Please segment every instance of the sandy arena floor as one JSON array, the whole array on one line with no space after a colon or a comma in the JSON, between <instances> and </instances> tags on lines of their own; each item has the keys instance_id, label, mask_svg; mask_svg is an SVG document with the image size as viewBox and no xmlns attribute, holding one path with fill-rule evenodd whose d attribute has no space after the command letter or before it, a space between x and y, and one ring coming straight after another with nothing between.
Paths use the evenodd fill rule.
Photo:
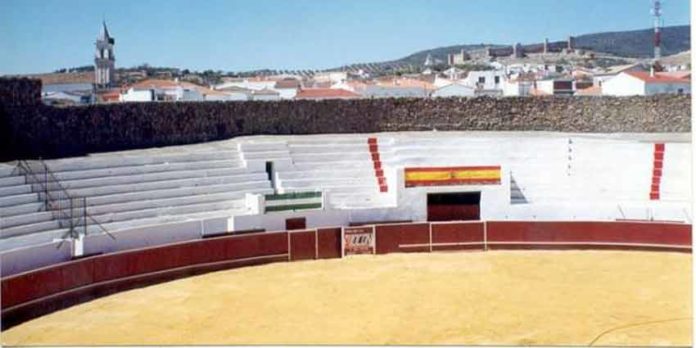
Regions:
<instances>
[{"instance_id":1,"label":"sandy arena floor","mask_svg":"<svg viewBox=\"0 0 696 348\"><path fill-rule=\"evenodd\" d=\"M31 321L2 333L3 344L244 344L304 343L325 344L524 344L669 345L691 345L691 255L671 253L576 251L544 252L503 252L447 253L352 257L347 259L274 264L213 273L117 294L74 307Z\"/></svg>"}]
</instances>

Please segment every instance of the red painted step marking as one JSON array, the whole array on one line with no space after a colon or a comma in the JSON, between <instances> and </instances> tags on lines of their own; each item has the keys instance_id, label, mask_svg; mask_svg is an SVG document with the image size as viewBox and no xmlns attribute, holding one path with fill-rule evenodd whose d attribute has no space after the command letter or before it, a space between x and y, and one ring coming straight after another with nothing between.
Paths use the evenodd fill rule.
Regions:
<instances>
[{"instance_id":1,"label":"red painted step marking","mask_svg":"<svg viewBox=\"0 0 696 348\"><path fill-rule=\"evenodd\" d=\"M660 187L663 170L664 159L665 145L664 143L654 143L653 163L653 167L651 185L650 196L650 200L660 200Z\"/></svg>"},{"instance_id":2,"label":"red painted step marking","mask_svg":"<svg viewBox=\"0 0 696 348\"><path fill-rule=\"evenodd\" d=\"M388 188L386 180L382 167L377 138L373 137L369 137L367 142L368 142L369 151L371 156L371 159L373 163L373 167L375 172L375 176L379 185L380 192L388 192Z\"/></svg>"}]
</instances>

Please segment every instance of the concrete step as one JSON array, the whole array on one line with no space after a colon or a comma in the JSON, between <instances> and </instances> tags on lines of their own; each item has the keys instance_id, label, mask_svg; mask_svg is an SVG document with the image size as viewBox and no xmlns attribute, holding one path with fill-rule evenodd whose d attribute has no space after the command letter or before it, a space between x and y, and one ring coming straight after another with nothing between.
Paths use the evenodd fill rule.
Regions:
<instances>
[{"instance_id":1,"label":"concrete step","mask_svg":"<svg viewBox=\"0 0 696 348\"><path fill-rule=\"evenodd\" d=\"M61 238L69 230L65 229L55 229L51 230L47 230L40 233L33 233L4 238L0 238L0 253L12 250L25 248L50 243L55 239Z\"/></svg>"},{"instance_id":2,"label":"concrete step","mask_svg":"<svg viewBox=\"0 0 696 348\"><path fill-rule=\"evenodd\" d=\"M375 182L374 184L352 185L329 185L307 186L284 186L283 188L284 192L289 192L306 191L310 190L315 191L327 191L333 193L362 193L379 192L379 187Z\"/></svg>"},{"instance_id":3,"label":"concrete step","mask_svg":"<svg viewBox=\"0 0 696 348\"><path fill-rule=\"evenodd\" d=\"M31 186L29 185L19 184L21 185L10 186L0 187L0 197L5 197L9 196L16 195L31 193L32 191Z\"/></svg>"},{"instance_id":4,"label":"concrete step","mask_svg":"<svg viewBox=\"0 0 696 348\"><path fill-rule=\"evenodd\" d=\"M25 184L25 177L22 175L7 175L9 176L0 177L0 188L16 186Z\"/></svg>"},{"instance_id":5,"label":"concrete step","mask_svg":"<svg viewBox=\"0 0 696 348\"><path fill-rule=\"evenodd\" d=\"M371 162L372 160L370 153L366 150L365 151L351 152L327 153L308 154L304 153L292 153L293 162L297 163L310 162L328 162L330 163L336 161L336 162L351 161L360 161Z\"/></svg>"},{"instance_id":6,"label":"concrete step","mask_svg":"<svg viewBox=\"0 0 696 348\"><path fill-rule=\"evenodd\" d=\"M144 191L140 191L99 196L87 197L87 206L91 208L95 207L110 206L117 204L131 204L136 205L143 201L147 201L165 199L192 198L203 195L222 193L228 193L233 194L237 192L244 192L257 189L261 190L270 188L270 183L267 181L259 181L255 182L249 182L230 184L199 186ZM57 202L62 206L69 206L69 201L62 200Z\"/></svg>"},{"instance_id":7,"label":"concrete step","mask_svg":"<svg viewBox=\"0 0 696 348\"><path fill-rule=\"evenodd\" d=\"M189 204L185 205L161 207L116 213L107 213L91 216L109 231L113 231L142 226L138 221L145 219L151 219L164 216L177 216L184 217L193 214L227 210L244 211L246 210L244 199L237 199L235 200L228 200Z\"/></svg>"},{"instance_id":8,"label":"concrete step","mask_svg":"<svg viewBox=\"0 0 696 348\"><path fill-rule=\"evenodd\" d=\"M365 177L334 178L296 179L284 179L279 181L280 187L319 187L342 186L362 186L374 184L378 184L375 175Z\"/></svg>"},{"instance_id":9,"label":"concrete step","mask_svg":"<svg viewBox=\"0 0 696 348\"><path fill-rule=\"evenodd\" d=\"M136 184L140 183L179 179L196 178L249 174L243 169L235 169L220 168L216 169L191 170L183 171L173 171L153 173L116 176L109 176L71 180L65 180L59 179L62 186L67 190L74 189L92 187L98 187L110 185L115 185Z\"/></svg>"},{"instance_id":10,"label":"concrete step","mask_svg":"<svg viewBox=\"0 0 696 348\"><path fill-rule=\"evenodd\" d=\"M308 144L294 145L289 146L290 152L294 154L321 154L332 153L355 152L361 152L370 151L366 140L360 143L336 144L330 145L330 146L322 144L306 145Z\"/></svg>"},{"instance_id":11,"label":"concrete step","mask_svg":"<svg viewBox=\"0 0 696 348\"><path fill-rule=\"evenodd\" d=\"M29 203L37 202L39 199L37 193L28 193L24 194L0 197L0 207L9 207Z\"/></svg>"},{"instance_id":12,"label":"concrete step","mask_svg":"<svg viewBox=\"0 0 696 348\"><path fill-rule=\"evenodd\" d=\"M244 171L242 162L238 160L216 160L214 161L205 161L193 163L162 163L146 165L126 166L74 171L54 172L55 177L61 181L95 178L137 175L160 173L164 172L187 171L202 171L216 169L228 169L234 171L240 172Z\"/></svg>"},{"instance_id":13,"label":"concrete step","mask_svg":"<svg viewBox=\"0 0 696 348\"><path fill-rule=\"evenodd\" d=\"M6 163L0 163L0 179L3 178L16 175L17 174L16 167L16 162L10 162Z\"/></svg>"},{"instance_id":14,"label":"concrete step","mask_svg":"<svg viewBox=\"0 0 696 348\"><path fill-rule=\"evenodd\" d=\"M269 188L256 188L254 189L245 189L236 191L182 196L156 199L147 199L109 204L92 206L88 208L89 214L94 215L131 211L162 207L167 207L219 201L243 199L246 193L269 193L273 190Z\"/></svg>"},{"instance_id":15,"label":"concrete step","mask_svg":"<svg viewBox=\"0 0 696 348\"><path fill-rule=\"evenodd\" d=\"M189 152L185 150L179 153L170 154L136 155L110 155L106 154L83 157L44 161L52 172L77 171L108 168L116 168L126 166L140 166L157 164L176 163L190 163L195 165L200 162L220 160L231 160L240 161L239 153L235 150L208 152Z\"/></svg>"},{"instance_id":16,"label":"concrete step","mask_svg":"<svg viewBox=\"0 0 696 348\"><path fill-rule=\"evenodd\" d=\"M243 152L243 156L245 160L258 159L270 160L277 159L283 159L290 158L290 152L286 150L280 151L263 151L259 152L251 151L247 151Z\"/></svg>"},{"instance_id":17,"label":"concrete step","mask_svg":"<svg viewBox=\"0 0 696 348\"><path fill-rule=\"evenodd\" d=\"M336 170L325 169L302 171L277 171L278 177L282 180L294 179L335 178L339 178L374 177L375 173L373 168L369 167L364 168Z\"/></svg>"},{"instance_id":18,"label":"concrete step","mask_svg":"<svg viewBox=\"0 0 696 348\"><path fill-rule=\"evenodd\" d=\"M38 212L43 210L43 202L32 202L28 203L10 206L4 207L0 210L0 217L9 217L17 215L28 214Z\"/></svg>"},{"instance_id":19,"label":"concrete step","mask_svg":"<svg viewBox=\"0 0 696 348\"><path fill-rule=\"evenodd\" d=\"M126 194L129 193L159 190L184 188L193 187L201 187L213 185L234 184L239 184L251 182L267 181L267 177L265 173L253 173L246 174L222 176L202 177L179 179L172 179L157 181L127 184L78 188L72 188L68 189L71 195L80 196L86 196L90 199L100 196L122 193Z\"/></svg>"},{"instance_id":20,"label":"concrete step","mask_svg":"<svg viewBox=\"0 0 696 348\"><path fill-rule=\"evenodd\" d=\"M0 238L5 238L28 234L33 233L37 233L51 230L60 229L59 222L55 220L50 220L31 224L28 224L5 228L0 228Z\"/></svg>"},{"instance_id":21,"label":"concrete step","mask_svg":"<svg viewBox=\"0 0 696 348\"><path fill-rule=\"evenodd\" d=\"M373 168L373 164L371 160L359 161L350 160L346 161L335 161L331 162L323 161L312 161L295 163L295 167L299 170L305 171L326 170L342 170L347 169L354 170L361 169L365 170L371 168Z\"/></svg>"},{"instance_id":22,"label":"concrete step","mask_svg":"<svg viewBox=\"0 0 696 348\"><path fill-rule=\"evenodd\" d=\"M0 226L4 228L8 228L23 225L33 224L47 221L53 219L53 214L50 212L43 211L45 212L37 212L11 216L9 217L0 217Z\"/></svg>"}]
</instances>

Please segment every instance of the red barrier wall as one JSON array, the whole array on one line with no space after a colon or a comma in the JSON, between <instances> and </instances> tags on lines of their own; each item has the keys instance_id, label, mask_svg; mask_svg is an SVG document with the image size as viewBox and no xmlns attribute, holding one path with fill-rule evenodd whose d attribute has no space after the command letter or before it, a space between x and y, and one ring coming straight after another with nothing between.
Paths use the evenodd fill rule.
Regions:
<instances>
[{"instance_id":1,"label":"red barrier wall","mask_svg":"<svg viewBox=\"0 0 696 348\"><path fill-rule=\"evenodd\" d=\"M667 248L691 245L691 225L681 224L676 224L629 222L530 222L501 221L497 222L487 222L487 243L489 248L499 248L526 246L533 248L542 248L565 245L570 246L590 246L602 244L606 247L614 246L624 248Z\"/></svg>"},{"instance_id":2,"label":"red barrier wall","mask_svg":"<svg viewBox=\"0 0 696 348\"><path fill-rule=\"evenodd\" d=\"M376 226L375 236L376 242L376 254L383 254L397 252L420 252L429 251L429 223L416 223L414 224L404 224L380 225Z\"/></svg>"},{"instance_id":3,"label":"red barrier wall","mask_svg":"<svg viewBox=\"0 0 696 348\"><path fill-rule=\"evenodd\" d=\"M461 222L453 222L451 223L438 223L432 224L433 251L462 250L484 250L484 222L478 222L465 223Z\"/></svg>"},{"instance_id":4,"label":"red barrier wall","mask_svg":"<svg viewBox=\"0 0 696 348\"><path fill-rule=\"evenodd\" d=\"M318 258L321 259L341 258L341 227L336 228L321 228L317 230L318 234Z\"/></svg>"},{"instance_id":5,"label":"red barrier wall","mask_svg":"<svg viewBox=\"0 0 696 348\"><path fill-rule=\"evenodd\" d=\"M290 261L307 260L312 260L317 258L317 233L314 229L307 231L295 231L289 232L290 240Z\"/></svg>"},{"instance_id":6,"label":"red barrier wall","mask_svg":"<svg viewBox=\"0 0 696 348\"><path fill-rule=\"evenodd\" d=\"M286 261L288 257L288 234L285 232L242 235L180 243L156 247L102 255L69 262L15 275L2 279L2 305L3 327L31 318L37 315L75 303L112 292L116 289L122 290L149 283L169 280L202 272L277 261ZM104 285L115 289L100 288Z\"/></svg>"},{"instance_id":7,"label":"red barrier wall","mask_svg":"<svg viewBox=\"0 0 696 348\"><path fill-rule=\"evenodd\" d=\"M95 256L26 272L2 279L2 325L6 328L40 315L100 296L136 287L212 271L279 261L337 258L341 256L341 228L323 228L317 230L285 232L266 232L200 240ZM525 248L548 249L552 248L637 249L691 251L691 225L681 224L637 222L535 222L502 221L494 222L409 223L375 226L376 254L399 252L420 252L448 250L480 250L484 248L505 249Z\"/></svg>"}]
</instances>

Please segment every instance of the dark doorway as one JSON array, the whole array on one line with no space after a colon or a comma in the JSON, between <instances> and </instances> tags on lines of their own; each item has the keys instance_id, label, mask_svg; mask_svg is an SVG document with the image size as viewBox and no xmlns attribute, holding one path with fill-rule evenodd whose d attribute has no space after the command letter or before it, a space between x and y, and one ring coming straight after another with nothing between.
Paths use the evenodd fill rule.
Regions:
<instances>
[{"instance_id":1,"label":"dark doorway","mask_svg":"<svg viewBox=\"0 0 696 348\"><path fill-rule=\"evenodd\" d=\"M427 199L428 221L448 221L471 220L480 220L480 192L465 192L463 193L432 193L428 194Z\"/></svg>"},{"instance_id":2,"label":"dark doorway","mask_svg":"<svg viewBox=\"0 0 696 348\"><path fill-rule=\"evenodd\" d=\"M306 218L302 217L298 218L292 218L286 219L286 230L299 230L306 229Z\"/></svg>"},{"instance_id":3,"label":"dark doorway","mask_svg":"<svg viewBox=\"0 0 696 348\"><path fill-rule=\"evenodd\" d=\"M267 162L265 162L265 168L267 175L269 182L270 180L271 186L275 191L275 186L274 173L274 169L273 162L269 161Z\"/></svg>"}]
</instances>

